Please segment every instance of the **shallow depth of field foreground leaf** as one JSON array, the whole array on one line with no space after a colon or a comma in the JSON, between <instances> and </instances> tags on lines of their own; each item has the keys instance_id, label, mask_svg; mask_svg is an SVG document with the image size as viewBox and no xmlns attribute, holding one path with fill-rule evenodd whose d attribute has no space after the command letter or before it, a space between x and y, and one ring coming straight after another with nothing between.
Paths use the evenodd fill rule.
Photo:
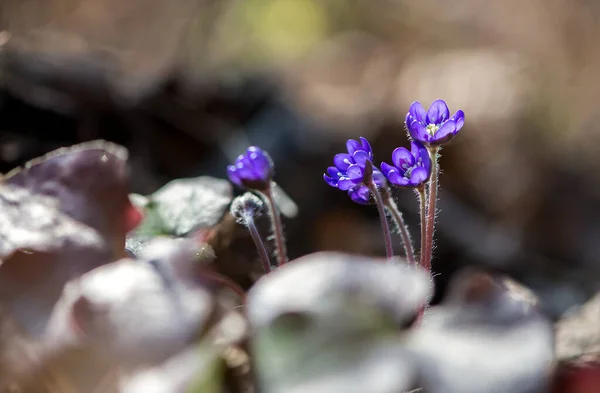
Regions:
<instances>
[{"instance_id":1,"label":"shallow depth of field foreground leaf","mask_svg":"<svg viewBox=\"0 0 600 393\"><path fill-rule=\"evenodd\" d=\"M97 268L83 275L80 279L68 284L60 300L55 307L49 333L57 342L65 332L74 335L74 339L88 343L117 363L124 365L151 364L163 361L192 342L206 330L206 325L213 314L215 306L211 295L205 288L195 285L184 276L196 262L196 247L192 240L169 240L174 243L169 254L157 255L146 260L123 259ZM76 328L71 332L69 324L75 324Z\"/></svg>"},{"instance_id":2,"label":"shallow depth of field foreground leaf","mask_svg":"<svg viewBox=\"0 0 600 393\"><path fill-rule=\"evenodd\" d=\"M97 141L55 151L9 173L0 184L0 261L0 302L14 313L22 328L33 334L39 334L49 311L66 281L94 268L123 256L125 234L133 224L130 220L132 206L128 199L125 168L127 153L123 148L107 142Z\"/></svg>"},{"instance_id":3,"label":"shallow depth of field foreground leaf","mask_svg":"<svg viewBox=\"0 0 600 393\"><path fill-rule=\"evenodd\" d=\"M404 330L414 317L417 309L432 294L425 271L400 263L392 263L384 260L327 252L309 255L298 259L259 280L248 294L248 318L254 333L252 345L259 383L265 392L373 392L390 393L408 390L413 386L415 371L403 342Z\"/></svg>"},{"instance_id":4,"label":"shallow depth of field foreground leaf","mask_svg":"<svg viewBox=\"0 0 600 393\"><path fill-rule=\"evenodd\" d=\"M227 181L207 176L202 177L173 180L148 197L136 196L138 203L152 220L146 219L136 231L138 234L184 236L189 234L193 231L202 228L210 228L217 224L227 211L232 199L232 185Z\"/></svg>"},{"instance_id":5,"label":"shallow depth of field foreground leaf","mask_svg":"<svg viewBox=\"0 0 600 393\"><path fill-rule=\"evenodd\" d=\"M422 271L408 266L333 253L321 253L300 258L259 281L248 295L248 314L254 333L252 345L260 385L267 392L398 392L421 388L426 392L439 393L497 392L542 393L548 389L553 362L553 335L551 323L539 313L535 298L528 290L508 278L473 272L465 273L456 280L445 302L428 310L424 321L419 325L407 326L417 309L429 295L428 280Z\"/></svg>"},{"instance_id":6,"label":"shallow depth of field foreground leaf","mask_svg":"<svg viewBox=\"0 0 600 393\"><path fill-rule=\"evenodd\" d=\"M3 358L2 383L10 382L9 377L16 373L28 374L28 369L43 360L44 335L51 312L66 283L97 267L123 257L124 251L125 233L139 222L139 216L129 201L127 189L126 165L127 151L121 147L101 140L58 150L14 170L4 177L0 186L0 307L2 321L2 331L0 335L1 357ZM15 326L11 331L6 330L4 326Z\"/></svg>"},{"instance_id":7,"label":"shallow depth of field foreground leaf","mask_svg":"<svg viewBox=\"0 0 600 393\"><path fill-rule=\"evenodd\" d=\"M506 277L494 277L484 273L469 271L456 278L444 303L429 310L425 323L411 332L407 343L413 352L419 368L420 379L419 383L428 393L544 393L548 391L554 359L553 336L552 324L539 312L536 299L530 291Z\"/></svg>"},{"instance_id":8,"label":"shallow depth of field foreground leaf","mask_svg":"<svg viewBox=\"0 0 600 393\"><path fill-rule=\"evenodd\" d=\"M92 141L54 151L44 156L29 162L22 168L18 168L7 174L3 183L26 188L33 194L50 196L56 200L60 211L98 231L112 245L114 254L122 256L126 233L138 223L131 223L132 207L128 195L128 176L126 162L128 155L126 148L104 141Z\"/></svg>"}]
</instances>

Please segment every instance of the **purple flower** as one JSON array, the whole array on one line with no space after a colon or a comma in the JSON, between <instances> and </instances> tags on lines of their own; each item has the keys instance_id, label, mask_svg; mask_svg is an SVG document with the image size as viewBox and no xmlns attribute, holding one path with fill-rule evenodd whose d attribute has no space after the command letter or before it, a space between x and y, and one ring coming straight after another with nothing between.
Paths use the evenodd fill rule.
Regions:
<instances>
[{"instance_id":1,"label":"purple flower","mask_svg":"<svg viewBox=\"0 0 600 393\"><path fill-rule=\"evenodd\" d=\"M446 143L452 139L464 125L464 112L460 109L451 117L446 103L443 100L439 99L434 101L426 112L420 102L413 102L406 116L405 123L412 138L417 141L430 145L440 145Z\"/></svg>"},{"instance_id":2,"label":"purple flower","mask_svg":"<svg viewBox=\"0 0 600 393\"><path fill-rule=\"evenodd\" d=\"M431 173L432 163L428 150L424 145L419 142L413 141L411 144L411 150L401 147L394 150L392 154L392 158L393 166L383 162L381 165L381 169L384 175L390 183L404 187L416 187L425 183L428 179Z\"/></svg>"},{"instance_id":3,"label":"purple flower","mask_svg":"<svg viewBox=\"0 0 600 393\"><path fill-rule=\"evenodd\" d=\"M267 189L270 185L271 180L273 176L273 167L272 160L266 152L255 146L250 146L245 153L237 157L234 165L228 165L227 170L228 176L231 181L238 186L252 189L263 190Z\"/></svg>"},{"instance_id":4,"label":"purple flower","mask_svg":"<svg viewBox=\"0 0 600 393\"><path fill-rule=\"evenodd\" d=\"M365 179L366 161L372 162L373 158L372 148L366 138L360 137L360 142L352 139L348 140L346 144L348 153L341 153L334 156L334 166L327 167L327 171L323 176L326 183L331 186L348 192L349 197L355 202L361 204L368 204L370 199L370 192L368 187L365 183ZM378 170L373 168L372 178L375 182L377 186L384 186L386 181L382 173Z\"/></svg>"}]
</instances>

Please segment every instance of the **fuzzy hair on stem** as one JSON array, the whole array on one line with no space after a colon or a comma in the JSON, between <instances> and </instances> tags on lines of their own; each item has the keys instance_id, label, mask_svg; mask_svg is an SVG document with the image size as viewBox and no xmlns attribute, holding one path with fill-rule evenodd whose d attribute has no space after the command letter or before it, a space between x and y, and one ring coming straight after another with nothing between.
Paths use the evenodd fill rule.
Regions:
<instances>
[{"instance_id":1,"label":"fuzzy hair on stem","mask_svg":"<svg viewBox=\"0 0 600 393\"><path fill-rule=\"evenodd\" d=\"M271 222L271 227L274 237L276 248L276 257L278 262L278 266L283 266L287 261L287 253L285 236L283 232L283 227L280 212L274 198L274 183L271 183L271 186L266 189L262 194L264 196L267 207L267 212Z\"/></svg>"},{"instance_id":2,"label":"fuzzy hair on stem","mask_svg":"<svg viewBox=\"0 0 600 393\"><path fill-rule=\"evenodd\" d=\"M264 202L257 196L249 192L235 198L232 202L230 209L231 214L236 218L237 222L247 227L257 249L265 274L268 274L272 269L269 256L263 241L254 222L254 218L260 216L264 208Z\"/></svg>"}]
</instances>

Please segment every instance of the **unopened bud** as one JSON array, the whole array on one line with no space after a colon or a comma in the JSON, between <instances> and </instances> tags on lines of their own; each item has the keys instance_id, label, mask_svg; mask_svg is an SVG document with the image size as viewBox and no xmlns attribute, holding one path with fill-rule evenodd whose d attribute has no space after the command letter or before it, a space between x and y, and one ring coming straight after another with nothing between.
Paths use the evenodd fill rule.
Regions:
<instances>
[{"instance_id":1,"label":"unopened bud","mask_svg":"<svg viewBox=\"0 0 600 393\"><path fill-rule=\"evenodd\" d=\"M252 193L249 192L237 197L232 201L230 209L231 214L235 217L238 223L245 225L254 220L254 218L260 216L264 207L264 202L259 197Z\"/></svg>"}]
</instances>

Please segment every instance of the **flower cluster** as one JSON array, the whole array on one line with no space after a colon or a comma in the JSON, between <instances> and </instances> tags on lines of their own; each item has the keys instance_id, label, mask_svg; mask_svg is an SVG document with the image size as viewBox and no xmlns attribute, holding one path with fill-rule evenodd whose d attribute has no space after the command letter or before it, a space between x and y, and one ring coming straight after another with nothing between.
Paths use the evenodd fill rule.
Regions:
<instances>
[{"instance_id":1,"label":"flower cluster","mask_svg":"<svg viewBox=\"0 0 600 393\"><path fill-rule=\"evenodd\" d=\"M406 126L412 139L410 151L403 147L396 148L392 155L392 165L383 162L380 169L373 167L373 179L379 188L385 186L386 180L391 184L402 187L420 187L427 182L431 175L432 163L428 146L438 146L451 140L464 125L464 112L460 110L450 117L448 108L444 100L435 100L427 112L419 102L412 103L406 117ZM364 179L365 161L373 161L373 153L369 142L361 136L359 141L349 139L346 145L348 153L337 154L334 158L334 166L329 167L324 175L325 182L331 186L347 192L355 203L365 204L369 202L371 193Z\"/></svg>"},{"instance_id":2,"label":"flower cluster","mask_svg":"<svg viewBox=\"0 0 600 393\"><path fill-rule=\"evenodd\" d=\"M348 192L349 197L355 202L361 204L368 204L370 199L370 194L369 185L365 184L365 176L368 162L372 163L373 159L373 154L371 146L365 138L359 137L360 141L351 139L346 142L347 153L342 153L335 155L333 160L334 166L327 167L327 172L322 176L328 185ZM372 174L372 178L378 187L385 186L385 179L380 171L374 168Z\"/></svg>"}]
</instances>

